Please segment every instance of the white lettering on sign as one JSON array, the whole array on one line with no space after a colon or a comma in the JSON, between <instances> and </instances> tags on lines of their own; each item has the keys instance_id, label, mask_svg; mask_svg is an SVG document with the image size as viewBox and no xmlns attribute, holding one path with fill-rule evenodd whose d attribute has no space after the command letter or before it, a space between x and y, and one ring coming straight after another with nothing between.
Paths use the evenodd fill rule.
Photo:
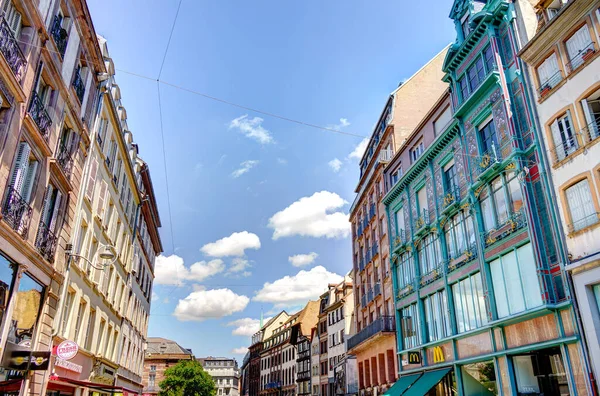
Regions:
<instances>
[{"instance_id":1,"label":"white lettering on sign","mask_svg":"<svg viewBox=\"0 0 600 396\"><path fill-rule=\"evenodd\" d=\"M76 356L78 352L78 346L75 342L68 340L64 340L66 341L61 342L56 349L56 355L61 359L65 360L69 360Z\"/></svg>"},{"instance_id":2,"label":"white lettering on sign","mask_svg":"<svg viewBox=\"0 0 600 396\"><path fill-rule=\"evenodd\" d=\"M67 370L72 371L78 373L82 373L82 366L68 361L57 357L55 360L55 364L53 364L57 367L61 367Z\"/></svg>"}]
</instances>

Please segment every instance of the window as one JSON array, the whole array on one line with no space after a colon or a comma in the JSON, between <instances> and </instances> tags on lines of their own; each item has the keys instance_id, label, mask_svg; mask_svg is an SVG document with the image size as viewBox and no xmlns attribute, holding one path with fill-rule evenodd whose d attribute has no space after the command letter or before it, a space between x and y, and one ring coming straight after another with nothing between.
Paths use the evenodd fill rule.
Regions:
<instances>
[{"instance_id":1,"label":"window","mask_svg":"<svg viewBox=\"0 0 600 396\"><path fill-rule=\"evenodd\" d=\"M418 209L418 215L427 217L426 212L428 208L427 202L427 198L426 187L422 187L417 193L417 200L418 206L417 211Z\"/></svg>"},{"instance_id":2,"label":"window","mask_svg":"<svg viewBox=\"0 0 600 396\"><path fill-rule=\"evenodd\" d=\"M502 35L501 33L500 41L503 59L506 65L510 65L514 60L512 44L509 32L506 30Z\"/></svg>"},{"instance_id":3,"label":"window","mask_svg":"<svg viewBox=\"0 0 600 396\"><path fill-rule=\"evenodd\" d=\"M458 84L461 95L461 97L462 101L466 100L469 96L469 92L467 78L468 77L464 76L458 80Z\"/></svg>"},{"instance_id":4,"label":"window","mask_svg":"<svg viewBox=\"0 0 600 396\"><path fill-rule=\"evenodd\" d=\"M498 150L498 144L497 135L493 119L490 119L487 123L480 128L479 133L481 141L482 154L488 154L491 156L495 155L494 149Z\"/></svg>"},{"instance_id":5,"label":"window","mask_svg":"<svg viewBox=\"0 0 600 396\"><path fill-rule=\"evenodd\" d=\"M59 217L61 216L63 196L59 190L51 184L49 184L46 191L44 199L41 218L41 222L45 227L45 229L55 234L59 225Z\"/></svg>"},{"instance_id":6,"label":"window","mask_svg":"<svg viewBox=\"0 0 600 396\"><path fill-rule=\"evenodd\" d=\"M458 189L458 177L456 172L456 168L453 160L452 160L443 167L444 175L443 179L444 181L444 186L447 193L456 194ZM454 198L456 199L460 198L455 196Z\"/></svg>"},{"instance_id":7,"label":"window","mask_svg":"<svg viewBox=\"0 0 600 396\"><path fill-rule=\"evenodd\" d=\"M403 348L406 349L412 348L417 346L421 343L418 329L418 325L419 321L418 314L417 304L412 304L400 310L400 317L402 334L403 342Z\"/></svg>"},{"instance_id":8,"label":"window","mask_svg":"<svg viewBox=\"0 0 600 396\"><path fill-rule=\"evenodd\" d=\"M570 231L578 231L598 222L598 218L590 190L588 179L585 179L566 189L565 194L570 216Z\"/></svg>"},{"instance_id":9,"label":"window","mask_svg":"<svg viewBox=\"0 0 600 396\"><path fill-rule=\"evenodd\" d=\"M452 113L451 108L449 105L444 111L434 122L434 132L435 136L437 136L442 133L447 125L452 122Z\"/></svg>"},{"instance_id":10,"label":"window","mask_svg":"<svg viewBox=\"0 0 600 396\"><path fill-rule=\"evenodd\" d=\"M392 186L396 184L402 177L403 175L403 171L401 165L401 163L398 168L395 172L392 173L391 178L391 184Z\"/></svg>"},{"instance_id":11,"label":"window","mask_svg":"<svg viewBox=\"0 0 600 396\"><path fill-rule=\"evenodd\" d=\"M472 218L467 212L462 212L462 211L447 221L444 227L448 255L451 260L459 257L471 246L475 245L475 233Z\"/></svg>"},{"instance_id":12,"label":"window","mask_svg":"<svg viewBox=\"0 0 600 396\"><path fill-rule=\"evenodd\" d=\"M104 333L106 325L106 321L103 319L101 319L100 324L97 340L96 352L99 353L101 352L102 344L103 341L106 337Z\"/></svg>"},{"instance_id":13,"label":"window","mask_svg":"<svg viewBox=\"0 0 600 396\"><path fill-rule=\"evenodd\" d=\"M465 386L465 396L474 396L482 394L493 395L497 394L497 388L494 361L479 362L465 365L461 367L461 372L463 379L463 383L471 385L469 387Z\"/></svg>"},{"instance_id":14,"label":"window","mask_svg":"<svg viewBox=\"0 0 600 396\"><path fill-rule=\"evenodd\" d=\"M448 305L446 291L442 290L431 295L423 299L424 310L427 327L428 341L435 341L449 336L451 333L450 321L448 315Z\"/></svg>"},{"instance_id":15,"label":"window","mask_svg":"<svg viewBox=\"0 0 600 396\"><path fill-rule=\"evenodd\" d=\"M458 331L460 333L475 329L487 323L487 317L483 287L480 273L476 273L460 281L452 286L452 290L455 304L455 312Z\"/></svg>"},{"instance_id":16,"label":"window","mask_svg":"<svg viewBox=\"0 0 600 396\"><path fill-rule=\"evenodd\" d=\"M73 292L68 292L65 302L64 308L62 316L61 333L67 338L68 335L67 332L68 321L72 306L75 295L75 293Z\"/></svg>"},{"instance_id":17,"label":"window","mask_svg":"<svg viewBox=\"0 0 600 396\"><path fill-rule=\"evenodd\" d=\"M469 35L471 31L469 24L470 23L470 19L468 14L466 15L465 15L461 21L461 28L464 40L465 39L469 36Z\"/></svg>"},{"instance_id":18,"label":"window","mask_svg":"<svg viewBox=\"0 0 600 396\"><path fill-rule=\"evenodd\" d=\"M10 323L7 340L15 344L18 344L26 340L30 340L35 333L35 329L40 312L41 305L44 294L44 287L27 273L24 273L19 284L18 290L14 295L14 307L27 307L27 310L17 309L13 310L11 320L7 323Z\"/></svg>"},{"instance_id":19,"label":"window","mask_svg":"<svg viewBox=\"0 0 600 396\"><path fill-rule=\"evenodd\" d=\"M418 143L411 149L411 162L414 163L419 159L424 152L424 144L422 141Z\"/></svg>"},{"instance_id":20,"label":"window","mask_svg":"<svg viewBox=\"0 0 600 396\"><path fill-rule=\"evenodd\" d=\"M581 103L583 110L584 110L588 132L588 137L589 141L594 140L600 136L600 91L598 91L586 99L582 100Z\"/></svg>"},{"instance_id":21,"label":"window","mask_svg":"<svg viewBox=\"0 0 600 396\"><path fill-rule=\"evenodd\" d=\"M11 0L5 0L2 6L2 13L4 14L4 18L14 38L19 39L22 25L21 24L22 17L15 7Z\"/></svg>"},{"instance_id":22,"label":"window","mask_svg":"<svg viewBox=\"0 0 600 396\"><path fill-rule=\"evenodd\" d=\"M75 322L75 332L73 338L75 342L79 344L79 338L80 330L82 323L83 317L86 311L87 304L85 300L81 300L78 308L77 315Z\"/></svg>"},{"instance_id":23,"label":"window","mask_svg":"<svg viewBox=\"0 0 600 396\"><path fill-rule=\"evenodd\" d=\"M547 395L570 394L568 381L564 366L560 349L557 347L537 351L533 351L525 355L512 356L512 359L518 394L532 394Z\"/></svg>"},{"instance_id":24,"label":"window","mask_svg":"<svg viewBox=\"0 0 600 396\"><path fill-rule=\"evenodd\" d=\"M33 185L39 163L33 155L31 148L27 142L21 142L17 151L15 162L10 180L10 184L15 193L22 199L28 203L31 201Z\"/></svg>"},{"instance_id":25,"label":"window","mask_svg":"<svg viewBox=\"0 0 600 396\"><path fill-rule=\"evenodd\" d=\"M421 272L422 275L427 274L434 270L441 262L441 255L439 243L439 240L436 233L431 233L422 240L417 247L418 256Z\"/></svg>"},{"instance_id":26,"label":"window","mask_svg":"<svg viewBox=\"0 0 600 396\"><path fill-rule=\"evenodd\" d=\"M506 254L490 263L490 268L498 316L500 318L515 314L542 305L541 291L536 270L536 266L531 244L527 244Z\"/></svg>"},{"instance_id":27,"label":"window","mask_svg":"<svg viewBox=\"0 0 600 396\"><path fill-rule=\"evenodd\" d=\"M568 39L565 44L566 46L569 58L571 71L574 70L585 62L584 54L591 53L595 51L593 43L591 39L589 28L587 24L585 24Z\"/></svg>"},{"instance_id":28,"label":"window","mask_svg":"<svg viewBox=\"0 0 600 396\"><path fill-rule=\"evenodd\" d=\"M149 374L148 379L148 386L151 388L155 386L155 374Z\"/></svg>"},{"instance_id":29,"label":"window","mask_svg":"<svg viewBox=\"0 0 600 396\"><path fill-rule=\"evenodd\" d=\"M483 53L483 57L485 65L486 70L488 73L491 71L496 69L495 58L491 45L489 45L484 49Z\"/></svg>"},{"instance_id":30,"label":"window","mask_svg":"<svg viewBox=\"0 0 600 396\"><path fill-rule=\"evenodd\" d=\"M483 81L485 77L485 73L483 60L481 56L478 56L472 66L471 65L467 71L467 75L469 80L469 88L472 93Z\"/></svg>"},{"instance_id":31,"label":"window","mask_svg":"<svg viewBox=\"0 0 600 396\"><path fill-rule=\"evenodd\" d=\"M87 324L86 335L84 344L85 348L89 351L91 350L91 346L94 327L95 326L96 312L93 308L92 310L91 308Z\"/></svg>"},{"instance_id":32,"label":"window","mask_svg":"<svg viewBox=\"0 0 600 396\"><path fill-rule=\"evenodd\" d=\"M570 111L567 110L566 114L558 118L551 124L551 128L555 151L555 160L559 161L565 158L577 150L578 146L577 138L573 129L571 120L572 120Z\"/></svg>"},{"instance_id":33,"label":"window","mask_svg":"<svg viewBox=\"0 0 600 396\"><path fill-rule=\"evenodd\" d=\"M523 205L523 199L521 187L515 173L512 171L498 177L491 182L490 187L490 191L484 187L479 196L484 226L485 231L489 231L504 224L511 214L519 212Z\"/></svg>"},{"instance_id":34,"label":"window","mask_svg":"<svg viewBox=\"0 0 600 396\"><path fill-rule=\"evenodd\" d=\"M543 97L543 89L552 89L562 80L562 76L559 68L556 54L552 53L537 69L538 78L540 83L540 93Z\"/></svg>"}]
</instances>

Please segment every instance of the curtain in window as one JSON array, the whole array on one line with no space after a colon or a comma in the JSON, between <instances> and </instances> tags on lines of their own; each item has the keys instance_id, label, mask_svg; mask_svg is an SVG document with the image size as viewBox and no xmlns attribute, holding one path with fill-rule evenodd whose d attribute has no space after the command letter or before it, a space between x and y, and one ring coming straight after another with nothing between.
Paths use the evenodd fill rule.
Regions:
<instances>
[{"instance_id":1,"label":"curtain in window","mask_svg":"<svg viewBox=\"0 0 600 396\"><path fill-rule=\"evenodd\" d=\"M455 315L459 333L475 329L487 323L487 318L483 286L480 273L477 273L453 285L452 290L454 298L455 308Z\"/></svg>"},{"instance_id":2,"label":"curtain in window","mask_svg":"<svg viewBox=\"0 0 600 396\"><path fill-rule=\"evenodd\" d=\"M583 63L583 59L581 55L587 48L591 48L590 46L592 42L588 26L586 23L585 25L575 32L571 38L566 41L567 50L571 64L571 69L575 69Z\"/></svg>"},{"instance_id":3,"label":"curtain in window","mask_svg":"<svg viewBox=\"0 0 600 396\"><path fill-rule=\"evenodd\" d=\"M588 180L584 179L566 190L566 196L571 216L572 227L575 232L597 222L598 220L596 213L589 186Z\"/></svg>"},{"instance_id":4,"label":"curtain in window","mask_svg":"<svg viewBox=\"0 0 600 396\"><path fill-rule=\"evenodd\" d=\"M423 300L428 333L428 337L429 341L435 341L446 337L451 334L450 322L448 316L448 306L446 292L442 290L427 297Z\"/></svg>"},{"instance_id":5,"label":"curtain in window","mask_svg":"<svg viewBox=\"0 0 600 396\"><path fill-rule=\"evenodd\" d=\"M421 344L418 328L419 319L418 315L417 304L412 304L400 310L401 316L402 335L404 342L404 349L412 348L417 346Z\"/></svg>"},{"instance_id":6,"label":"curtain in window","mask_svg":"<svg viewBox=\"0 0 600 396\"><path fill-rule=\"evenodd\" d=\"M409 253L405 253L400 257L399 262L397 269L397 280L400 289L412 283L414 279L415 275L414 266L411 257Z\"/></svg>"},{"instance_id":7,"label":"curtain in window","mask_svg":"<svg viewBox=\"0 0 600 396\"><path fill-rule=\"evenodd\" d=\"M540 83L540 86L544 86L547 83L549 83L551 89L554 85L553 77L559 72L559 69L556 54L553 53L550 57L545 60L537 69Z\"/></svg>"},{"instance_id":8,"label":"curtain in window","mask_svg":"<svg viewBox=\"0 0 600 396\"><path fill-rule=\"evenodd\" d=\"M419 216L423 215L423 211L428 209L427 208L427 201L426 188L424 187L417 192Z\"/></svg>"},{"instance_id":9,"label":"curtain in window","mask_svg":"<svg viewBox=\"0 0 600 396\"><path fill-rule=\"evenodd\" d=\"M493 210L492 201L490 196L485 188L481 191L480 200L481 208L484 226L485 231L488 231L495 227L495 223L493 215Z\"/></svg>"}]
</instances>

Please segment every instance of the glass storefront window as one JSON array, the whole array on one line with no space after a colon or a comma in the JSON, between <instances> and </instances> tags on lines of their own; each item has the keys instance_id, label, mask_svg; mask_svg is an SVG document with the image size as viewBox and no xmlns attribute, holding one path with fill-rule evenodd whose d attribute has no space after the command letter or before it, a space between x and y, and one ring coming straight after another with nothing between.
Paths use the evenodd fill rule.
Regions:
<instances>
[{"instance_id":1,"label":"glass storefront window","mask_svg":"<svg viewBox=\"0 0 600 396\"><path fill-rule=\"evenodd\" d=\"M26 273L22 275L17 293L15 295L14 308L8 336L8 341L18 344L23 341L28 340L32 338L39 314L44 292L44 287L30 276Z\"/></svg>"},{"instance_id":2,"label":"glass storefront window","mask_svg":"<svg viewBox=\"0 0 600 396\"><path fill-rule=\"evenodd\" d=\"M463 394L466 396L479 396L498 395L497 384L494 365L493 361L485 361L466 365L461 368L462 376Z\"/></svg>"},{"instance_id":3,"label":"glass storefront window","mask_svg":"<svg viewBox=\"0 0 600 396\"><path fill-rule=\"evenodd\" d=\"M5 312L8 306L10 293L10 289L13 281L14 275L14 265L8 260L3 256L0 255L0 322L3 320Z\"/></svg>"},{"instance_id":4,"label":"glass storefront window","mask_svg":"<svg viewBox=\"0 0 600 396\"><path fill-rule=\"evenodd\" d=\"M538 351L525 355L512 356L512 359L517 387L518 395L570 395L568 384L560 349L557 347Z\"/></svg>"}]
</instances>

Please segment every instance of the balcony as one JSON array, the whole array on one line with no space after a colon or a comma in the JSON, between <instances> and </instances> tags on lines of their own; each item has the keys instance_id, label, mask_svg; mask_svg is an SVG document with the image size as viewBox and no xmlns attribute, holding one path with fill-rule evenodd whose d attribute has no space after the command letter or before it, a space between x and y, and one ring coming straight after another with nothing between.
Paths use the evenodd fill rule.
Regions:
<instances>
[{"instance_id":1,"label":"balcony","mask_svg":"<svg viewBox=\"0 0 600 396\"><path fill-rule=\"evenodd\" d=\"M593 57L596 52L595 47L595 42L590 42L589 44L579 51L579 53L571 59L567 64L567 68L569 72L572 72L578 68L586 62Z\"/></svg>"},{"instance_id":2,"label":"balcony","mask_svg":"<svg viewBox=\"0 0 600 396\"><path fill-rule=\"evenodd\" d=\"M460 189L456 186L452 186L447 189L446 193L441 203L441 210L444 211L457 205L460 203L461 197Z\"/></svg>"},{"instance_id":3,"label":"balcony","mask_svg":"<svg viewBox=\"0 0 600 396\"><path fill-rule=\"evenodd\" d=\"M20 82L23 76L23 73L27 62L24 55L21 50L6 20L2 16L0 24L0 51L11 69L15 75L16 79Z\"/></svg>"},{"instance_id":4,"label":"balcony","mask_svg":"<svg viewBox=\"0 0 600 396\"><path fill-rule=\"evenodd\" d=\"M597 139L600 135L600 113L593 113L589 115L593 118L593 121L583 128L581 134L586 138L587 142L591 142Z\"/></svg>"},{"instance_id":5,"label":"balcony","mask_svg":"<svg viewBox=\"0 0 600 396\"><path fill-rule=\"evenodd\" d=\"M61 26L62 18L59 18L57 14L54 18L51 30L51 35L56 45L61 58L64 58L68 40L68 34L66 30Z\"/></svg>"},{"instance_id":6,"label":"balcony","mask_svg":"<svg viewBox=\"0 0 600 396\"><path fill-rule=\"evenodd\" d=\"M540 85L537 90L538 94L538 97L540 100L547 96L563 79L561 70L555 71L555 73L542 83Z\"/></svg>"},{"instance_id":7,"label":"balcony","mask_svg":"<svg viewBox=\"0 0 600 396\"><path fill-rule=\"evenodd\" d=\"M61 144L59 149L58 154L56 159L59 166L64 173L67 178L70 176L72 170L73 162L73 158L71 154L69 149L63 144Z\"/></svg>"},{"instance_id":8,"label":"balcony","mask_svg":"<svg viewBox=\"0 0 600 396\"><path fill-rule=\"evenodd\" d=\"M420 284L421 286L425 286L429 284L434 282L439 279L443 276L444 272L445 263L441 263L443 264L437 266L437 267L421 276L420 280Z\"/></svg>"},{"instance_id":9,"label":"balcony","mask_svg":"<svg viewBox=\"0 0 600 396\"><path fill-rule=\"evenodd\" d=\"M392 242L392 247L394 251L405 245L407 242L406 234L404 230L400 229L396 232L396 236Z\"/></svg>"},{"instance_id":10,"label":"balcony","mask_svg":"<svg viewBox=\"0 0 600 396\"><path fill-rule=\"evenodd\" d=\"M493 143L490 149L480 155L476 160L474 167L475 173L474 177L482 178L486 176L491 169L494 169L499 166L502 162L510 157L513 152L520 149L520 139L514 136L510 136L500 147Z\"/></svg>"},{"instance_id":11,"label":"balcony","mask_svg":"<svg viewBox=\"0 0 600 396\"><path fill-rule=\"evenodd\" d=\"M429 214L428 210L424 209L421 212L421 214L417 219L415 223L415 230L418 232L425 229L429 224Z\"/></svg>"},{"instance_id":12,"label":"balcony","mask_svg":"<svg viewBox=\"0 0 600 396\"><path fill-rule=\"evenodd\" d=\"M349 338L347 342L347 349L350 350L354 348L365 341L379 334L384 333L395 333L395 320L394 316L382 316L374 321L359 332L355 335Z\"/></svg>"},{"instance_id":13,"label":"balcony","mask_svg":"<svg viewBox=\"0 0 600 396\"><path fill-rule=\"evenodd\" d=\"M397 299L402 299L411 294L415 291L415 280L414 278L404 284L399 290L397 294Z\"/></svg>"},{"instance_id":14,"label":"balcony","mask_svg":"<svg viewBox=\"0 0 600 396\"><path fill-rule=\"evenodd\" d=\"M52 121L41 99L36 91L33 91L29 108L29 113L37 126L44 139L48 142L49 136L50 128Z\"/></svg>"},{"instance_id":15,"label":"balcony","mask_svg":"<svg viewBox=\"0 0 600 396\"><path fill-rule=\"evenodd\" d=\"M522 210L510 215L507 220L500 224L495 228L483 233L483 243L485 248L486 248L507 237L511 234L525 227L527 224L525 213Z\"/></svg>"},{"instance_id":16,"label":"balcony","mask_svg":"<svg viewBox=\"0 0 600 396\"><path fill-rule=\"evenodd\" d=\"M28 202L24 200L16 190L15 191L10 185L7 189L7 195L2 210L3 218L10 226L14 230L23 238L27 239L28 232L32 214L32 209Z\"/></svg>"},{"instance_id":17,"label":"balcony","mask_svg":"<svg viewBox=\"0 0 600 396\"><path fill-rule=\"evenodd\" d=\"M382 150L380 153L379 158L379 162L384 164L388 163L392 160L393 156L393 151L391 150Z\"/></svg>"},{"instance_id":18,"label":"balcony","mask_svg":"<svg viewBox=\"0 0 600 396\"><path fill-rule=\"evenodd\" d=\"M85 83L82 78L81 75L80 71L81 71L80 67L78 67L75 72L75 74L72 85L75 91L76 95L79 100L80 103L83 103L83 99L85 92Z\"/></svg>"},{"instance_id":19,"label":"balcony","mask_svg":"<svg viewBox=\"0 0 600 396\"><path fill-rule=\"evenodd\" d=\"M569 224L568 225L568 233L570 234L579 231L597 223L600 221L600 213L593 213L589 215L584 217L583 218Z\"/></svg>"},{"instance_id":20,"label":"balcony","mask_svg":"<svg viewBox=\"0 0 600 396\"><path fill-rule=\"evenodd\" d=\"M554 147L551 151L553 162L555 163L559 162L568 157L576 151L579 147L579 143L577 138L577 134L571 133L570 129L564 139L560 144L559 144Z\"/></svg>"},{"instance_id":21,"label":"balcony","mask_svg":"<svg viewBox=\"0 0 600 396\"><path fill-rule=\"evenodd\" d=\"M281 383L279 382L270 382L265 385L265 389L277 389L281 388Z\"/></svg>"},{"instance_id":22,"label":"balcony","mask_svg":"<svg viewBox=\"0 0 600 396\"><path fill-rule=\"evenodd\" d=\"M42 220L39 225L37 234L36 236L35 245L39 252L48 262L53 263L57 244L58 238Z\"/></svg>"},{"instance_id":23,"label":"balcony","mask_svg":"<svg viewBox=\"0 0 600 396\"><path fill-rule=\"evenodd\" d=\"M474 242L470 245L463 251L453 255L448 261L447 259L447 264L448 272L450 272L460 268L473 260L477 257L477 250L476 245Z\"/></svg>"}]
</instances>

